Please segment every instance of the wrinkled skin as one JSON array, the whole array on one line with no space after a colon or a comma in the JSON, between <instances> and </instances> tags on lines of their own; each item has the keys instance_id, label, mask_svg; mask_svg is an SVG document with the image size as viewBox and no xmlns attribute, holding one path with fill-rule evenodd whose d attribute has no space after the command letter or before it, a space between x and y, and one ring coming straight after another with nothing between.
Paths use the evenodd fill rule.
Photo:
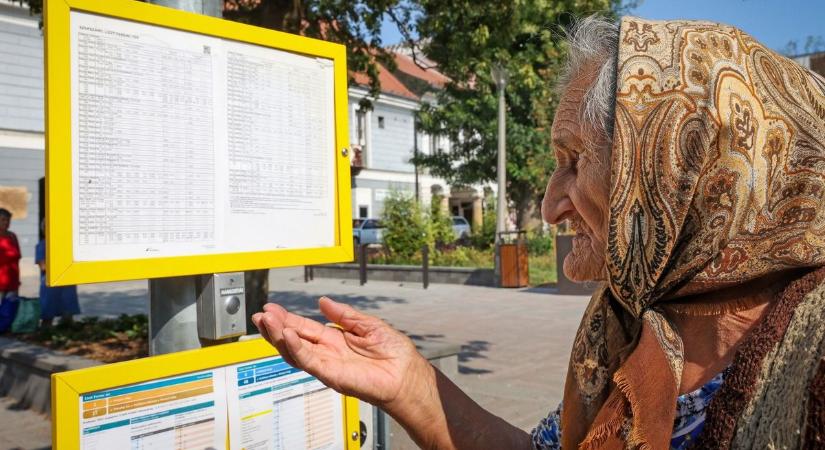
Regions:
<instances>
[{"instance_id":1,"label":"wrinkled skin","mask_svg":"<svg viewBox=\"0 0 825 450\"><path fill-rule=\"evenodd\" d=\"M582 126L579 109L586 89L592 81L592 77L581 77L571 81L559 104L552 128L553 146L557 161L557 167L548 184L542 206L542 214L545 221L554 225L568 220L575 233L572 250L565 258L563 268L566 277L577 282L606 279L605 264L610 171L609 158L610 153L609 144L588 126Z\"/></svg>"}]
</instances>

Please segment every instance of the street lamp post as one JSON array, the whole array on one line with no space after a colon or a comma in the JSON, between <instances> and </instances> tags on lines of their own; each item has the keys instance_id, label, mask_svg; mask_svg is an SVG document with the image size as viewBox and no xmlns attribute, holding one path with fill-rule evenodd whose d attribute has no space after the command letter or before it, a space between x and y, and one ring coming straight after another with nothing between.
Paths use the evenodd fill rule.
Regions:
<instances>
[{"instance_id":1,"label":"street lamp post","mask_svg":"<svg viewBox=\"0 0 825 450\"><path fill-rule=\"evenodd\" d=\"M506 134L505 119L505 89L509 79L506 69L496 62L491 69L491 74L493 79L496 84L498 93L498 143L497 176L498 187L496 217L496 235L495 242L496 246L495 269L496 278L499 285L501 284L501 260L499 248L501 233L507 231L506 220L507 214L506 191L506 149L505 138Z\"/></svg>"}]
</instances>

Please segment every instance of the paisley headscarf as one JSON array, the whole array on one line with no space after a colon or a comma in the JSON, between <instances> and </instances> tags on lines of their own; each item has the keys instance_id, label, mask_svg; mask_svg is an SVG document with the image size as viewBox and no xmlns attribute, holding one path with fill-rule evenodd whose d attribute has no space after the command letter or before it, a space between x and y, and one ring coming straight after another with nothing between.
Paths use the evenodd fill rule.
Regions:
<instances>
[{"instance_id":1,"label":"paisley headscarf","mask_svg":"<svg viewBox=\"0 0 825 450\"><path fill-rule=\"evenodd\" d=\"M709 292L791 269L825 266L825 79L771 51L740 30L715 23L691 21L650 21L626 16L621 23L617 65L617 89L611 163L607 262L608 280L590 301L575 339L565 389L562 422L563 448L668 448L684 362L682 337L662 311L663 304L674 297Z\"/></svg>"}]
</instances>

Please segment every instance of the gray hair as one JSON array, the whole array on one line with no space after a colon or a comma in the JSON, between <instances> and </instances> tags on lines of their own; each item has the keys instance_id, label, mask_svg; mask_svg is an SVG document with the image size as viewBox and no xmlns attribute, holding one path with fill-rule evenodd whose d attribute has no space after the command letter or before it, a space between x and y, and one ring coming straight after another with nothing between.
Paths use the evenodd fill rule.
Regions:
<instances>
[{"instance_id":1,"label":"gray hair","mask_svg":"<svg viewBox=\"0 0 825 450\"><path fill-rule=\"evenodd\" d=\"M615 111L617 57L620 31L617 23L599 15L591 15L577 21L567 32L568 56L562 71L560 82L558 86L559 93L563 92L571 81L581 76L590 76L595 65L597 75L585 94L580 113L581 120L592 125L596 133L608 143L612 140Z\"/></svg>"}]
</instances>

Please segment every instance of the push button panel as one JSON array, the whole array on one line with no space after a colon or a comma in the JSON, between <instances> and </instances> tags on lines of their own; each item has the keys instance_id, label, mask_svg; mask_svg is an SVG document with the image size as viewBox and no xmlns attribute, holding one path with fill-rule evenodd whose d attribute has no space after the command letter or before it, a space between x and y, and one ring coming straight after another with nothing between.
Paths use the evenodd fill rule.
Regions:
<instances>
[{"instance_id":1,"label":"push button panel","mask_svg":"<svg viewBox=\"0 0 825 450\"><path fill-rule=\"evenodd\" d=\"M201 276L198 285L199 292L198 299L198 324L199 336L204 339L218 340L245 334L245 295L242 272L235 272Z\"/></svg>"}]
</instances>

